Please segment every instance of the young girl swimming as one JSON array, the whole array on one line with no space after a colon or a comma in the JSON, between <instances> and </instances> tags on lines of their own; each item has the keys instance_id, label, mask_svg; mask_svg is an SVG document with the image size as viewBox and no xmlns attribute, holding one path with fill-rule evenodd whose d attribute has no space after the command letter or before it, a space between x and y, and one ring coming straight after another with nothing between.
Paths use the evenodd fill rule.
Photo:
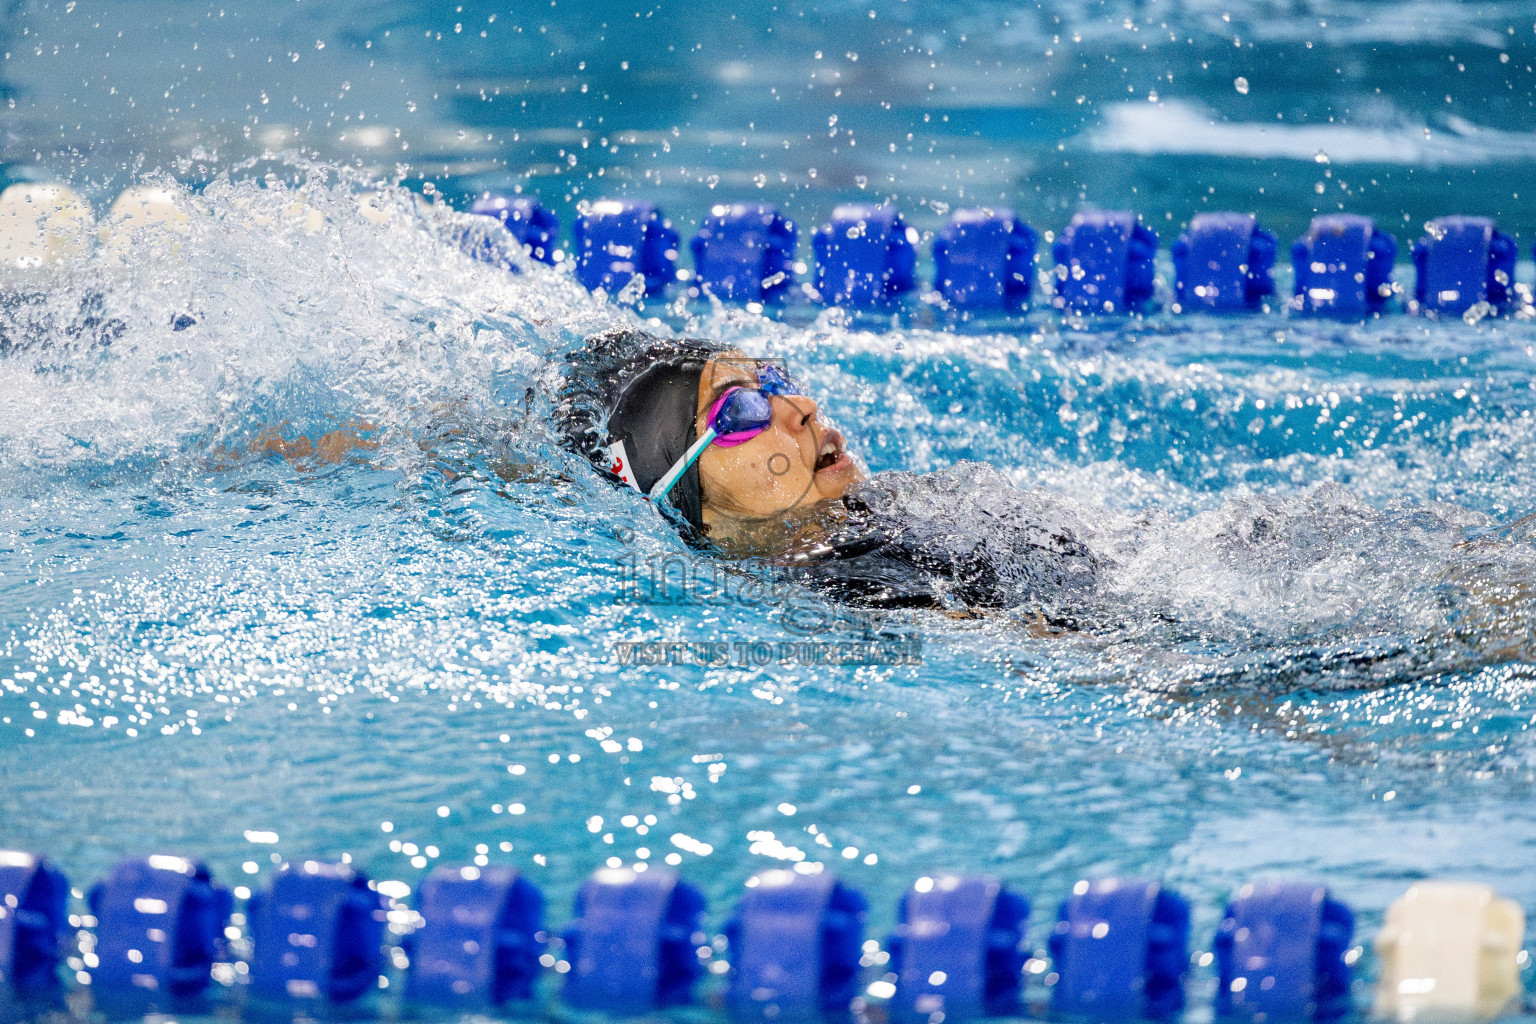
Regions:
<instances>
[{"instance_id":1,"label":"young girl swimming","mask_svg":"<svg viewBox=\"0 0 1536 1024\"><path fill-rule=\"evenodd\" d=\"M844 602L885 608L992 609L1031 606L1051 625L1078 626L1089 616L1099 575L1098 560L1065 521L1064 508L1051 509L1036 496L1016 491L1009 498L1016 507L980 510L992 520L985 539L953 530L936 505L925 509L925 498L958 486L947 474L884 473L870 479L849 452L844 436L824 420L818 404L782 368L708 341L664 339L638 331L618 330L597 335L568 357L556 415L564 441L611 481L646 496L691 544L729 556L758 558L774 564Z\"/></svg>"},{"instance_id":2,"label":"young girl swimming","mask_svg":"<svg viewBox=\"0 0 1536 1024\"><path fill-rule=\"evenodd\" d=\"M991 466L966 461L934 473L864 472L813 399L780 367L703 340L668 340L630 329L597 334L566 359L554 417L564 443L611 481L644 495L695 547L729 558L754 558L844 604L888 609L924 607L962 616L999 610L1033 631L1092 633L1100 644L1126 640L1275 649L1249 667L1269 673L1320 659L1373 685L1393 679L1533 653L1536 516L1502 526L1484 514L1447 503L1400 501L1375 509L1334 484L1299 495L1248 495L1186 519L1155 510L1128 512L1085 506L1046 488L1017 488Z\"/></svg>"}]
</instances>

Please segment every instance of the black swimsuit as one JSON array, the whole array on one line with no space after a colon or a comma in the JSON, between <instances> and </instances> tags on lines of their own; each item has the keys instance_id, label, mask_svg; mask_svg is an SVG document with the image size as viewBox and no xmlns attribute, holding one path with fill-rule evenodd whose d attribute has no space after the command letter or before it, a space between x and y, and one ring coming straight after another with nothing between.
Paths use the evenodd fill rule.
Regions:
<instances>
[{"instance_id":1,"label":"black swimsuit","mask_svg":"<svg viewBox=\"0 0 1536 1024\"><path fill-rule=\"evenodd\" d=\"M1055 625L1077 629L1088 624L1102 571L1099 558L1066 526L1042 521L1025 508L976 508L944 500L969 482L943 474L881 473L843 501L849 517L836 534L790 570L792 574L833 599L853 605L881 608L994 609L1025 608ZM1029 503L1018 491L1020 507Z\"/></svg>"}]
</instances>

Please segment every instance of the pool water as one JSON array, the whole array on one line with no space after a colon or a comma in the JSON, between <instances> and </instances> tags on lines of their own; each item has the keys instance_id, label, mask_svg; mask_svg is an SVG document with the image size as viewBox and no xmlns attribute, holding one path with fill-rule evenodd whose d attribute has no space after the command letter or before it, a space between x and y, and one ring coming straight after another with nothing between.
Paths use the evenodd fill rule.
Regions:
<instances>
[{"instance_id":1,"label":"pool water","mask_svg":"<svg viewBox=\"0 0 1536 1024\"><path fill-rule=\"evenodd\" d=\"M1109 872L1161 876L1195 903L1197 953L1237 884L1266 875L1321 878L1359 911L1361 942L1412 880L1473 878L1533 907L1536 535L1521 517L1536 510L1536 327L1524 319L1434 322L1398 314L1356 326L1266 316L1066 322L1046 311L992 323L943 324L916 300L892 320L804 310L783 318L661 300L639 310L591 297L564 272L531 265L515 276L461 254L451 200L517 182L561 209L612 190L662 201L685 231L718 198L761 195L810 224L846 197L894 198L926 232L956 203L1007 199L1044 230L1083 204L1128 205L1167 231L1216 202L1256 211L1285 238L1341 202L1410 238L1436 213L1487 213L1529 244L1518 185L1530 112L1531 5L1163 6L822 4L697 16L609 3L531 12L368 3L235 13L197 4L16 4L5 13L6 178L65 177L102 207L130 180L183 189L186 230L98 254L4 316L9 334L32 339L0 362L0 846L46 850L82 887L126 854L198 854L229 884L261 888L285 858L349 856L376 878L414 885L435 863L511 862L546 890L558 925L580 880L603 863L674 865L709 894L713 930L754 870L820 863L871 896L871 935L890 929L896 898L919 874L953 868L997 874L1036 899L1035 937L1078 877ZM640 500L610 488L557 447L549 421L560 356L594 330L648 321L784 361L808 384L872 471L895 475L898 499L952 542L1001 537L988 515L1070 525L1102 562L1104 583L1079 631L1042 630L1030 607L972 619L925 611L863 616L791 587L766 602L646 586L651 570L695 557ZM264 454L263 438L312 436L361 420L372 444L337 462ZM876 641L903 643L904 663L834 664L814 652ZM1157 125L1197 110L1227 125L1210 146ZM387 218L364 217L357 198L378 188ZM288 211L296 197L324 217L315 232ZM693 643L725 650L725 665L697 663Z\"/></svg>"}]
</instances>

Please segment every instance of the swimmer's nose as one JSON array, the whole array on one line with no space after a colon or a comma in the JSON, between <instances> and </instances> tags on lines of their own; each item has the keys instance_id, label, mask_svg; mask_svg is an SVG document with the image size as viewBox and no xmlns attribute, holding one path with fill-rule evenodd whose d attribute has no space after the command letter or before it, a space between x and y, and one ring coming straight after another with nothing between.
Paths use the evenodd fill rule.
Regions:
<instances>
[{"instance_id":1,"label":"swimmer's nose","mask_svg":"<svg viewBox=\"0 0 1536 1024\"><path fill-rule=\"evenodd\" d=\"M796 433L807 432L811 430L819 408L814 399L804 395L778 396L774 404L774 417L784 428Z\"/></svg>"}]
</instances>

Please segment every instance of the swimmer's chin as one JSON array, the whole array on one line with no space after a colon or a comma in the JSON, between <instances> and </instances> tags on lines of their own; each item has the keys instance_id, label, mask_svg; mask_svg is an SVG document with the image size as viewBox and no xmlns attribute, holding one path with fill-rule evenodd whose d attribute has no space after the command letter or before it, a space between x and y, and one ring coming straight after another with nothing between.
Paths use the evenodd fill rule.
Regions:
<instances>
[{"instance_id":1,"label":"swimmer's chin","mask_svg":"<svg viewBox=\"0 0 1536 1024\"><path fill-rule=\"evenodd\" d=\"M776 560L793 557L796 552L820 546L846 518L846 509L839 495L863 478L855 466L853 479L841 488L838 497L825 497L815 501L807 501L774 517L747 519L716 512L706 507L704 514L707 539L726 557Z\"/></svg>"}]
</instances>

